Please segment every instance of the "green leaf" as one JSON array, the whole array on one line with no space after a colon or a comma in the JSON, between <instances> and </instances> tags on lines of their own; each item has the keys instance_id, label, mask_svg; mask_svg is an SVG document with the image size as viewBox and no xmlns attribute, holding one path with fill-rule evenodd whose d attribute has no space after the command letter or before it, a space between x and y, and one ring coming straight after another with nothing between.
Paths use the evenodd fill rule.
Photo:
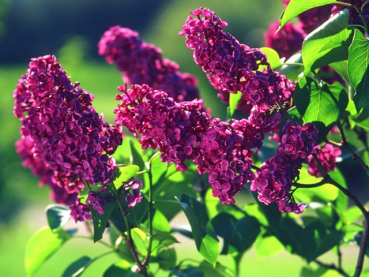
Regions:
<instances>
[{"instance_id":1,"label":"green leaf","mask_svg":"<svg viewBox=\"0 0 369 277\"><path fill-rule=\"evenodd\" d=\"M138 250L141 255L145 256L147 253L147 244L146 246L147 238L148 234L142 230L138 228L133 228L131 231L134 244Z\"/></svg>"},{"instance_id":2,"label":"green leaf","mask_svg":"<svg viewBox=\"0 0 369 277\"><path fill-rule=\"evenodd\" d=\"M123 260L117 262L112 265L104 272L103 277L138 277L142 276L140 273L136 272L132 272L130 264L127 264L127 262Z\"/></svg>"},{"instance_id":3,"label":"green leaf","mask_svg":"<svg viewBox=\"0 0 369 277\"><path fill-rule=\"evenodd\" d=\"M346 83L347 84L349 84L348 67L348 61L346 60L342 60L344 61L340 61L329 64L329 66L339 74Z\"/></svg>"},{"instance_id":4,"label":"green leaf","mask_svg":"<svg viewBox=\"0 0 369 277\"><path fill-rule=\"evenodd\" d=\"M209 262L215 266L218 254L219 246L219 242L215 234L212 229L211 223L209 224L209 219L205 207L201 204L194 198L190 195L184 193L180 201L177 197L176 199L180 204L191 226L192 231L196 246L200 254Z\"/></svg>"},{"instance_id":5,"label":"green leaf","mask_svg":"<svg viewBox=\"0 0 369 277\"><path fill-rule=\"evenodd\" d=\"M129 138L129 143L132 156L131 156L130 160L131 164L136 165L140 168L138 169L144 170L145 168L145 163L140 153L143 151L141 150L137 144L135 145L134 141L130 139Z\"/></svg>"},{"instance_id":6,"label":"green leaf","mask_svg":"<svg viewBox=\"0 0 369 277\"><path fill-rule=\"evenodd\" d=\"M175 199L175 197L180 197L184 193L195 196L196 194L193 188L193 185L198 177L196 166L193 163L188 165L188 171L184 172L176 171L174 164L169 165L168 169L153 186L153 200L155 203L155 209L160 210L165 216L169 222L181 209L181 207Z\"/></svg>"},{"instance_id":7,"label":"green leaf","mask_svg":"<svg viewBox=\"0 0 369 277\"><path fill-rule=\"evenodd\" d=\"M261 259L275 255L281 252L284 248L283 244L275 237L273 236L269 236L263 237L265 236L259 236L255 244L256 250L257 255L259 259Z\"/></svg>"},{"instance_id":8,"label":"green leaf","mask_svg":"<svg viewBox=\"0 0 369 277\"><path fill-rule=\"evenodd\" d=\"M188 268L181 271L175 270L176 269L171 269L170 271L174 276L181 277L205 277L203 272L201 270L194 268Z\"/></svg>"},{"instance_id":9,"label":"green leaf","mask_svg":"<svg viewBox=\"0 0 369 277\"><path fill-rule=\"evenodd\" d=\"M82 274L85 270L95 259L91 259L91 258L87 256L83 256L71 264L70 264L64 272L62 276L63 277L77 277L82 275Z\"/></svg>"},{"instance_id":10,"label":"green leaf","mask_svg":"<svg viewBox=\"0 0 369 277\"><path fill-rule=\"evenodd\" d=\"M368 67L369 59L369 42L364 36L361 31L356 29L355 31L354 38L350 47L349 46L348 69L348 73L351 83L355 89L356 92L353 98L356 107L358 111L366 105L369 101L369 71Z\"/></svg>"},{"instance_id":11,"label":"green leaf","mask_svg":"<svg viewBox=\"0 0 369 277\"><path fill-rule=\"evenodd\" d=\"M305 72L310 72L319 67L339 61L346 60L348 57L348 49L352 39L352 30L347 28L349 25L349 12L346 8L345 10L334 16L327 21L322 25L307 36L303 42L302 51L302 56L305 67ZM300 1L306 3L309 1Z\"/></svg>"},{"instance_id":12,"label":"green leaf","mask_svg":"<svg viewBox=\"0 0 369 277\"><path fill-rule=\"evenodd\" d=\"M307 1L295 0L291 0L288 5L281 18L280 23L280 28L281 28L289 21L293 18L304 12L313 8L322 6L330 4L336 4L339 2L335 0L311 0Z\"/></svg>"},{"instance_id":13,"label":"green leaf","mask_svg":"<svg viewBox=\"0 0 369 277\"><path fill-rule=\"evenodd\" d=\"M304 69L304 66L302 65L292 65L292 63L302 63L302 53L300 52L298 52L294 54L285 62L287 64L283 64L279 70L279 72L281 75L285 75L286 77L292 81L295 81Z\"/></svg>"},{"instance_id":14,"label":"green leaf","mask_svg":"<svg viewBox=\"0 0 369 277\"><path fill-rule=\"evenodd\" d=\"M204 202L207 209L208 215L210 219L211 219L218 215L219 213L224 212L228 213L235 217L237 219L244 217L244 213L230 205L224 205L220 202L219 198L213 196L212 193L212 189L208 189L206 193L205 194L205 198Z\"/></svg>"},{"instance_id":15,"label":"green leaf","mask_svg":"<svg viewBox=\"0 0 369 277\"><path fill-rule=\"evenodd\" d=\"M158 263L160 268L166 271L167 271L176 266L177 259L176 252L174 248L170 248L166 249L161 249L156 256L151 258L150 261L152 263Z\"/></svg>"},{"instance_id":16,"label":"green leaf","mask_svg":"<svg viewBox=\"0 0 369 277\"><path fill-rule=\"evenodd\" d=\"M34 276L38 270L44 263L48 259L56 252L60 249L63 244L71 238L71 236L68 232L61 229L54 233L50 229L49 227L44 227L38 231L31 237L26 246L25 263L27 275L30 277Z\"/></svg>"},{"instance_id":17,"label":"green leaf","mask_svg":"<svg viewBox=\"0 0 369 277\"><path fill-rule=\"evenodd\" d=\"M159 232L155 234L154 234L152 238L153 242L152 243L152 255L155 256L157 255L158 250L162 248L162 247L166 247L176 243L179 243L175 237L168 232Z\"/></svg>"},{"instance_id":18,"label":"green leaf","mask_svg":"<svg viewBox=\"0 0 369 277\"><path fill-rule=\"evenodd\" d=\"M54 231L62 227L69 221L70 217L70 210L68 206L67 206L56 204L52 205L47 206L46 211L47 218L48 224L51 230Z\"/></svg>"},{"instance_id":19,"label":"green leaf","mask_svg":"<svg viewBox=\"0 0 369 277\"><path fill-rule=\"evenodd\" d=\"M260 50L261 51L266 55L271 68L274 69L281 66L282 64L280 60L280 58L278 52L271 48L265 47L261 47Z\"/></svg>"},{"instance_id":20,"label":"green leaf","mask_svg":"<svg viewBox=\"0 0 369 277\"><path fill-rule=\"evenodd\" d=\"M201 261L200 266L197 268L203 272L205 277L209 276L214 277L233 277L237 275L230 269L231 268L226 267L219 263L216 263L216 264L215 268L205 261Z\"/></svg>"},{"instance_id":21,"label":"green leaf","mask_svg":"<svg viewBox=\"0 0 369 277\"><path fill-rule=\"evenodd\" d=\"M216 234L224 239L224 247L221 254L229 254L242 253L251 247L260 233L260 225L258 221L255 217L245 216L238 220L230 214L222 212L212 220L212 222Z\"/></svg>"},{"instance_id":22,"label":"green leaf","mask_svg":"<svg viewBox=\"0 0 369 277\"><path fill-rule=\"evenodd\" d=\"M230 117L232 117L237 106L242 97L242 94L239 90L236 94L232 93L230 93L229 98L229 109L230 107L229 113Z\"/></svg>"},{"instance_id":23,"label":"green leaf","mask_svg":"<svg viewBox=\"0 0 369 277\"><path fill-rule=\"evenodd\" d=\"M164 215L163 213L158 210L155 210L152 222L153 229L159 231L166 232L170 232L171 230L171 228L167 219Z\"/></svg>"},{"instance_id":24,"label":"green leaf","mask_svg":"<svg viewBox=\"0 0 369 277\"><path fill-rule=\"evenodd\" d=\"M139 167L136 165L128 165L130 166L120 167L116 170L115 171L116 178L115 179L113 182L117 190L126 182L130 179L136 175L139 170Z\"/></svg>"},{"instance_id":25,"label":"green leaf","mask_svg":"<svg viewBox=\"0 0 369 277\"><path fill-rule=\"evenodd\" d=\"M326 228L322 222L317 221L310 224L305 228L303 230L301 234L300 241L303 256L307 261L308 263L314 260L318 257L337 245L343 237L343 232L334 230L329 233L328 234Z\"/></svg>"},{"instance_id":26,"label":"green leaf","mask_svg":"<svg viewBox=\"0 0 369 277\"><path fill-rule=\"evenodd\" d=\"M351 117L352 121L357 125L367 130L369 130L369 105L367 105L361 109L359 113ZM356 109L355 110L356 112Z\"/></svg>"},{"instance_id":27,"label":"green leaf","mask_svg":"<svg viewBox=\"0 0 369 277\"><path fill-rule=\"evenodd\" d=\"M114 201L110 201L112 202L107 202L102 208L104 212L104 214L100 215L96 210L92 209L91 208L91 213L93 222L94 230L94 242L96 242L101 239L105 230L111 214L118 202Z\"/></svg>"},{"instance_id":28,"label":"green leaf","mask_svg":"<svg viewBox=\"0 0 369 277\"><path fill-rule=\"evenodd\" d=\"M348 96L343 86L337 82L332 85L323 84L322 86L309 77L304 77L299 80L294 93L294 99L297 110L302 117L305 123L311 122L315 123L320 122L323 124L315 124L319 129L320 133L319 135L320 141L324 140L325 136L332 127L339 117L345 110L348 104Z\"/></svg>"}]
</instances>

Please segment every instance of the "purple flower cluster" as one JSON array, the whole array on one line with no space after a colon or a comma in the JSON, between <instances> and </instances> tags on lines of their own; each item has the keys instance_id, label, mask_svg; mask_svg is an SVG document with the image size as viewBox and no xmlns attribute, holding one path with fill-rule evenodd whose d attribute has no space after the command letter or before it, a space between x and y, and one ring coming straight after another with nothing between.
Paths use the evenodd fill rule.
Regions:
<instances>
[{"instance_id":1,"label":"purple flower cluster","mask_svg":"<svg viewBox=\"0 0 369 277\"><path fill-rule=\"evenodd\" d=\"M256 171L256 177L251 184L251 191L258 191L258 199L267 205L271 203L277 203L279 208L282 213L287 212L292 212L298 214L302 213L305 204L296 204L291 193L292 182L299 174L299 170L302 166L302 163L308 162L308 156L314 151L314 147L317 141L318 135L318 131L313 124L308 123L302 126L298 125L294 125L288 120L282 130L285 133L282 138L276 154L271 158L265 161L260 167L260 171Z\"/></svg>"},{"instance_id":2,"label":"purple flower cluster","mask_svg":"<svg viewBox=\"0 0 369 277\"><path fill-rule=\"evenodd\" d=\"M262 108L256 109L262 121L265 116L272 117L264 107L271 107L276 105L276 101L283 103L288 103L293 89L293 84L283 76L271 69L266 56L258 49L251 48L246 45L240 43L231 35L222 30L228 25L207 8L200 8L190 12L194 17L189 16L179 35L186 36L186 44L189 49L194 50L194 61L206 72L211 83L220 92L219 96L223 101L227 101L229 97L229 93L237 93L239 90L242 94L242 99L237 107L245 112L249 116L253 111L253 107L257 106ZM271 128L267 123L262 126L265 132L270 132ZM267 111L260 113L261 110ZM265 67L268 69L261 69Z\"/></svg>"},{"instance_id":3,"label":"purple flower cluster","mask_svg":"<svg viewBox=\"0 0 369 277\"><path fill-rule=\"evenodd\" d=\"M115 160L107 155L114 153L117 147L122 143L123 135L116 126L112 126L105 122L103 118L97 114L92 104L93 96L86 91L80 88L78 83L72 83L54 56L49 55L31 60L27 74L21 78L13 96L15 98L14 115L20 118L22 124L21 129L22 138L18 145L18 153L22 152L20 144L28 144L28 149L25 155L21 154L25 164L30 167L32 171L43 179L48 179L44 183L56 185L63 189L67 193L75 195L79 193L84 186L83 179L93 184L99 183L106 184L114 179Z\"/></svg>"},{"instance_id":4,"label":"purple flower cluster","mask_svg":"<svg viewBox=\"0 0 369 277\"><path fill-rule=\"evenodd\" d=\"M163 59L162 54L160 49L151 44L146 43L140 39L138 33L127 28L123 28L119 26L114 26L104 33L98 45L100 55L104 55L107 62L116 64L119 71L124 72L124 78L122 79L131 85L136 84L142 85L146 84L155 89L166 91L171 98L178 102L187 101L195 99L199 99L199 92L197 88L197 79L193 76L187 73L180 73L178 64L168 59Z\"/></svg>"},{"instance_id":5,"label":"purple flower cluster","mask_svg":"<svg viewBox=\"0 0 369 277\"><path fill-rule=\"evenodd\" d=\"M288 59L290 57L295 53L301 50L302 43L306 35L305 31L301 27L301 23L296 24L295 26L292 22L288 22L277 34L276 32L279 27L279 20L275 20L272 24L269 25L267 33L264 34L264 42L266 47L272 48L277 51L280 56Z\"/></svg>"},{"instance_id":6,"label":"purple flower cluster","mask_svg":"<svg viewBox=\"0 0 369 277\"><path fill-rule=\"evenodd\" d=\"M317 156L321 164L327 173L328 172L333 171L336 167L336 165L337 157L341 155L342 153L340 149L336 147L335 147L331 144L327 143L323 147L317 146L315 147L317 151ZM317 162L315 160L312 156L309 156L308 160L309 166L308 172L312 175L318 177L323 177L323 174L318 166Z\"/></svg>"},{"instance_id":7,"label":"purple flower cluster","mask_svg":"<svg viewBox=\"0 0 369 277\"><path fill-rule=\"evenodd\" d=\"M202 101L198 100L177 103L163 91L156 91L145 85L135 85L128 89L126 83L118 89L123 95L117 95L116 99L122 101L115 110L116 116L115 122L124 126L137 137L141 136L139 141L144 149L148 147L159 150L161 154L161 160L168 163L173 162L181 172L187 170L185 160L192 160L197 166L199 174L209 173L209 182L213 189L213 195L219 198L223 204L234 203L233 196L241 190L245 183L253 179L254 175L251 171L253 148L261 148L263 135L248 119L240 120L235 120L231 123L227 122L222 122L218 119L211 120L208 114L201 110Z\"/></svg>"}]
</instances>

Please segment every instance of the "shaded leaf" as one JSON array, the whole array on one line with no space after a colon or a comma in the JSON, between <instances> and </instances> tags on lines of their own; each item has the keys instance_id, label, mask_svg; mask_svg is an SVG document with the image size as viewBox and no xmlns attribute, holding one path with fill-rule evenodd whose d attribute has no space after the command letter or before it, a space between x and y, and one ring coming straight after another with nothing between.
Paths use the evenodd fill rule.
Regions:
<instances>
[{"instance_id":1,"label":"shaded leaf","mask_svg":"<svg viewBox=\"0 0 369 277\"><path fill-rule=\"evenodd\" d=\"M112 202L107 202L102 208L104 212L104 214L100 215L96 210L92 209L91 208L91 213L93 222L94 230L94 242L96 242L101 239L106 228L110 217L112 212L117 205L117 201L110 201Z\"/></svg>"},{"instance_id":2,"label":"shaded leaf","mask_svg":"<svg viewBox=\"0 0 369 277\"><path fill-rule=\"evenodd\" d=\"M319 67L339 61L346 60L348 57L348 49L352 39L352 30L347 28L349 25L349 12L346 8L345 10L334 16L308 35L303 42L302 51L302 56L305 67L305 72L309 72ZM307 1L299 1L302 2L307 3Z\"/></svg>"},{"instance_id":3,"label":"shaded leaf","mask_svg":"<svg viewBox=\"0 0 369 277\"><path fill-rule=\"evenodd\" d=\"M139 170L144 170L145 168L145 163L140 153L142 152L142 149L139 148L140 144L136 144L135 145L134 140L129 139L129 143L132 156L131 156L130 160L131 164L136 165L139 167Z\"/></svg>"},{"instance_id":4,"label":"shaded leaf","mask_svg":"<svg viewBox=\"0 0 369 277\"><path fill-rule=\"evenodd\" d=\"M355 31L354 38L350 47L349 46L348 67L348 73L351 83L355 89L356 92L353 98L356 107L358 111L362 109L369 101L369 72L368 68L369 60L369 42L364 36L361 31L356 29Z\"/></svg>"},{"instance_id":5,"label":"shaded leaf","mask_svg":"<svg viewBox=\"0 0 369 277\"><path fill-rule=\"evenodd\" d=\"M279 70L279 72L281 75L285 75L286 77L292 81L295 81L304 69L304 66L302 65L291 65L294 63L302 63L302 53L300 52L298 52L293 55L285 62L287 64L283 64Z\"/></svg>"},{"instance_id":6,"label":"shaded leaf","mask_svg":"<svg viewBox=\"0 0 369 277\"><path fill-rule=\"evenodd\" d=\"M191 226L193 235L195 242L197 248L200 254L208 261L215 266L218 254L219 246L219 242L214 232L213 232L211 224L209 224L209 219L205 207L201 204L194 198L190 195L186 194L183 194L181 200L177 199L181 206Z\"/></svg>"},{"instance_id":7,"label":"shaded leaf","mask_svg":"<svg viewBox=\"0 0 369 277\"><path fill-rule=\"evenodd\" d=\"M54 231L62 227L69 221L70 217L70 210L68 206L61 205L57 204L53 204L46 207L46 213L48 224L51 230Z\"/></svg>"},{"instance_id":8,"label":"shaded leaf","mask_svg":"<svg viewBox=\"0 0 369 277\"><path fill-rule=\"evenodd\" d=\"M63 244L71 238L71 235L67 232L61 229L54 233L50 229L49 227L43 227L34 234L29 240L26 247L25 261L26 271L29 277L32 277L44 263L47 260L56 252L60 249Z\"/></svg>"},{"instance_id":9,"label":"shaded leaf","mask_svg":"<svg viewBox=\"0 0 369 277\"><path fill-rule=\"evenodd\" d=\"M131 265L126 263L123 259L122 261L117 262L112 265L104 272L103 277L138 277L142 276L140 273L136 272L132 272L131 267Z\"/></svg>"},{"instance_id":10,"label":"shaded leaf","mask_svg":"<svg viewBox=\"0 0 369 277\"><path fill-rule=\"evenodd\" d=\"M84 271L95 259L91 259L90 257L86 256L82 256L82 257L75 261L67 267L67 268L63 273L62 277L76 277L81 276L81 275Z\"/></svg>"}]
</instances>

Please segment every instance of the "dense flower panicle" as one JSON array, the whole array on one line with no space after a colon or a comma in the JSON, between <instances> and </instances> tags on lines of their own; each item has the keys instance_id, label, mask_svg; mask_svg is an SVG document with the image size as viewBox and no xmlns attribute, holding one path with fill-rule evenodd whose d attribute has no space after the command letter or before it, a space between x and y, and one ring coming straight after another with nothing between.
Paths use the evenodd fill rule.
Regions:
<instances>
[{"instance_id":1,"label":"dense flower panicle","mask_svg":"<svg viewBox=\"0 0 369 277\"><path fill-rule=\"evenodd\" d=\"M115 126L111 126L98 115L92 105L93 96L83 89L79 88L79 84L72 84L66 73L57 62L54 56L47 56L32 59L26 76L21 79L18 87L14 92L15 103L14 114L22 120L21 133L25 136L29 136L34 144L35 152L50 170L56 172L57 179L64 183L63 178L84 179L94 184L99 182L106 183L112 180L114 176L113 170L115 166L114 158L110 158L107 154L112 154L122 142L122 134Z\"/></svg>"},{"instance_id":2,"label":"dense flower panicle","mask_svg":"<svg viewBox=\"0 0 369 277\"><path fill-rule=\"evenodd\" d=\"M233 198L243 187L246 183L252 181L255 177L251 169L253 162L250 158L254 155L251 149L259 149L262 144L263 135L254 128L247 119L239 120L233 120L232 123L219 121L221 119L213 119L207 131L202 134L198 146L200 149L200 155L194 159L200 174L205 173L209 173L209 183L213 189L212 196L219 197L221 204L231 204L235 202Z\"/></svg>"},{"instance_id":3,"label":"dense flower panicle","mask_svg":"<svg viewBox=\"0 0 369 277\"><path fill-rule=\"evenodd\" d=\"M306 34L301 27L301 23L295 26L292 22L288 22L277 34L276 32L279 27L279 20L275 20L272 24L269 25L268 30L264 35L264 43L266 47L272 48L277 51L280 56L288 59L290 57L295 53L301 50L302 44Z\"/></svg>"},{"instance_id":4,"label":"dense flower panicle","mask_svg":"<svg viewBox=\"0 0 369 277\"><path fill-rule=\"evenodd\" d=\"M178 64L162 57L161 50L153 45L146 43L140 39L138 33L127 28L123 28L119 26L114 26L104 33L98 45L100 55L104 55L107 62L116 64L119 71L124 72L124 81L128 82L130 85L137 84L141 85L146 84L155 89L164 91L177 102L187 101L199 98L199 92L197 88L197 79L193 76L187 73L180 73Z\"/></svg>"},{"instance_id":5,"label":"dense flower panicle","mask_svg":"<svg viewBox=\"0 0 369 277\"><path fill-rule=\"evenodd\" d=\"M202 100L194 100L190 102L183 102L177 103L163 91L156 91L146 85L133 85L129 90L125 84L118 90L124 94L117 95L116 99L122 101L114 111L116 114L115 122L124 126L137 137L140 133L140 137L139 141L144 149L148 148L157 149L161 152L161 160L168 163L172 162L176 164L178 169L182 171L188 170L183 161L194 159L198 154L194 146L203 131L207 129L211 118L206 113L202 112Z\"/></svg>"},{"instance_id":6,"label":"dense flower panicle","mask_svg":"<svg viewBox=\"0 0 369 277\"><path fill-rule=\"evenodd\" d=\"M249 115L253 107L259 105L274 106L277 100L282 103L289 102L293 85L290 81L270 68L267 58L259 49L255 49L239 43L233 36L223 31L223 28L227 26L227 23L222 21L215 13L206 8L204 9L200 8L190 13L196 17L189 16L179 35L186 36L186 44L189 49L194 50L193 56L196 63L206 72L211 83L216 89L220 91L220 96L223 101L227 100L229 93L237 93L239 90L242 94L242 99L237 107ZM262 66L268 68L263 70Z\"/></svg>"},{"instance_id":7,"label":"dense flower panicle","mask_svg":"<svg viewBox=\"0 0 369 277\"><path fill-rule=\"evenodd\" d=\"M128 128L136 137L140 137L139 141L144 149L148 147L162 151L161 160L168 163L173 162L179 170L186 171L187 167L184 162L190 159L196 164L199 174L209 173L209 182L213 189L213 195L220 198L223 204L234 203L233 196L241 190L245 183L253 179L254 175L251 171L252 162L251 158L253 154L251 149L258 149L262 146L263 133L247 119L223 122L218 119L211 119L205 112L201 112L201 101L195 100L188 102L177 103L164 92L152 90L148 85L134 85L128 90L126 84L118 89L124 94L117 96L117 100L123 101L114 112L116 113L116 124L120 124Z\"/></svg>"},{"instance_id":8,"label":"dense flower panicle","mask_svg":"<svg viewBox=\"0 0 369 277\"><path fill-rule=\"evenodd\" d=\"M23 161L22 164L25 167L29 167L34 175L40 178L39 185L42 186L46 185L50 187L51 190L50 197L54 202L59 204L70 205L74 203L76 198L77 198L78 192L73 193L67 190L63 186L59 186L54 180L54 172L45 165L41 158L37 155L34 143L30 137L22 136L15 144L17 152ZM69 187L74 185L73 183L69 183Z\"/></svg>"},{"instance_id":9,"label":"dense flower panicle","mask_svg":"<svg viewBox=\"0 0 369 277\"><path fill-rule=\"evenodd\" d=\"M323 6L317 7L306 11L298 15L298 17L301 23L301 27L307 34L313 31L327 20L328 20L331 14L331 9L332 9L334 5L325 5ZM290 1L290 0L282 0L283 4L286 8Z\"/></svg>"},{"instance_id":10,"label":"dense flower panicle","mask_svg":"<svg viewBox=\"0 0 369 277\"><path fill-rule=\"evenodd\" d=\"M282 136L280 144L275 155L271 158L266 160L260 167L260 171L257 171L255 180L251 183L251 191L258 191L258 200L268 205L271 203L277 203L279 208L282 213L286 212L301 213L305 204L296 204L291 194L292 182L298 175L303 163L308 162L308 156L312 153L317 142L318 132L314 125L309 123L302 126L298 125L294 126L288 119L282 131L286 133Z\"/></svg>"},{"instance_id":11,"label":"dense flower panicle","mask_svg":"<svg viewBox=\"0 0 369 277\"><path fill-rule=\"evenodd\" d=\"M328 172L333 171L336 167L336 163L337 159L342 153L340 149L336 147L335 147L331 144L327 143L321 148L320 146L316 146L317 152L317 156L321 164L327 173ZM309 164L309 168L308 170L309 174L310 174L317 177L323 177L323 174L314 158L310 155L308 159Z\"/></svg>"},{"instance_id":12,"label":"dense flower panicle","mask_svg":"<svg viewBox=\"0 0 369 277\"><path fill-rule=\"evenodd\" d=\"M83 179L93 184L100 183L105 184L111 181L114 176L115 160L107 155L114 153L117 147L122 143L123 135L116 126L111 126L104 121L103 117L98 115L92 105L93 95L80 88L78 83L72 83L54 56L47 56L31 59L30 66L26 75L22 76L16 89L13 94L15 100L14 115L20 118L22 124L21 128L22 140L28 144L29 151L26 156L17 145L18 150L26 166L30 167L35 175L41 177L42 183L47 184L53 189L55 199L62 201L56 194L72 194L71 199L61 195L61 199L65 199L69 203L79 201L73 197L80 192L84 186Z\"/></svg>"}]
</instances>

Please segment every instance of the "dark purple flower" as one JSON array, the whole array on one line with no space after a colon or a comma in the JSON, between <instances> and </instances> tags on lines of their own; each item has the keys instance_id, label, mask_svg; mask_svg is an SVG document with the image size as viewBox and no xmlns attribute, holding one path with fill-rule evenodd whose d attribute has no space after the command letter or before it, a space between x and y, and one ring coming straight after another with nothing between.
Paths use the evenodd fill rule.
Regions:
<instances>
[{"instance_id":1,"label":"dark purple flower","mask_svg":"<svg viewBox=\"0 0 369 277\"><path fill-rule=\"evenodd\" d=\"M141 85L146 84L156 90L163 90L172 98L178 102L187 101L195 99L199 99L199 92L197 88L197 79L193 76L187 73L180 73L178 64L172 61L163 58L161 50L153 45L146 43L140 39L138 33L127 28L123 28L119 26L114 26L104 33L98 45L100 55L104 55L107 62L116 64L119 71L124 72L124 81L128 82L130 85L137 84Z\"/></svg>"},{"instance_id":2,"label":"dark purple flower","mask_svg":"<svg viewBox=\"0 0 369 277\"><path fill-rule=\"evenodd\" d=\"M341 155L342 152L339 148L335 147L331 144L327 143L322 148L319 146L314 147L317 151L317 156L321 164L324 168L326 172L328 172L333 171L336 167L336 165L337 157ZM318 166L317 161L316 163L315 159L311 156L308 157L309 167L308 172L312 175L318 177L323 177L323 174Z\"/></svg>"},{"instance_id":3,"label":"dark purple flower","mask_svg":"<svg viewBox=\"0 0 369 277\"><path fill-rule=\"evenodd\" d=\"M251 184L251 190L258 192L258 200L268 205L272 203L277 203L279 208L282 213L286 212L301 213L305 204L296 204L291 193L291 189L293 181L299 174L299 170L302 166L302 163L308 162L308 156L312 153L317 142L318 135L318 131L313 124L309 123L302 126L298 125L294 125L288 120L283 128L284 135L283 135L276 154L272 158L268 159L260 166L260 170L255 173L256 177Z\"/></svg>"},{"instance_id":4,"label":"dark purple flower","mask_svg":"<svg viewBox=\"0 0 369 277\"><path fill-rule=\"evenodd\" d=\"M54 190L54 199L58 198L55 193L68 193L74 196L80 192L84 186L83 179L93 184L100 183L105 184L111 181L114 177L115 160L107 155L114 153L117 147L122 143L123 135L116 126L112 126L105 122L102 116L98 115L92 105L93 95L80 88L78 83L73 84L54 56L45 56L30 60L30 66L26 75L22 76L16 89L13 94L15 100L14 115L20 118L22 124L20 132L23 135L21 141L17 146L19 152L26 166L30 167L34 174L40 177L43 183L62 188L62 190ZM29 148L26 152L20 148L20 143L26 143Z\"/></svg>"},{"instance_id":5,"label":"dark purple flower","mask_svg":"<svg viewBox=\"0 0 369 277\"><path fill-rule=\"evenodd\" d=\"M228 25L207 8L204 9L200 8L190 12L195 18L189 16L179 35L186 36L186 44L189 49L194 50L194 61L206 72L211 83L216 89L220 91L219 95L223 101L227 101L230 93L237 93L239 90L242 94L242 98L237 107L250 116L252 108L256 106L260 106L269 107L268 110L263 109L262 113L258 109L258 114L263 122L263 116L274 117L268 111L278 101L283 104L289 102L294 86L286 77L275 72L271 69L266 56L259 49L247 47L247 45L241 44L231 35L222 30ZM271 132L270 126L263 126L265 132Z\"/></svg>"},{"instance_id":6,"label":"dark purple flower","mask_svg":"<svg viewBox=\"0 0 369 277\"><path fill-rule=\"evenodd\" d=\"M300 23L295 25L291 22L286 23L283 28L276 33L279 27L279 20L273 21L273 23L269 25L267 33L264 34L264 38L265 46L272 48L277 51L280 56L288 59L290 57L295 53L301 50L303 41L306 35L306 33L302 29Z\"/></svg>"},{"instance_id":7,"label":"dark purple flower","mask_svg":"<svg viewBox=\"0 0 369 277\"><path fill-rule=\"evenodd\" d=\"M245 183L253 179L254 175L251 171L253 149L259 149L262 144L263 134L260 129L247 119L223 122L218 119L210 119L210 116L201 110L201 101L197 100L177 103L164 92L152 90L148 85L134 85L128 90L126 84L118 89L124 93L115 98L122 101L115 110L116 116L115 122L124 126L138 138L143 148L158 149L161 153L161 160L168 163L172 162L177 165L177 170L186 171L187 167L184 162L189 159L195 163L200 174L209 173L209 182L213 189L213 195L219 198L223 204L234 203L233 196L241 190ZM134 199L134 194L127 199Z\"/></svg>"}]
</instances>

